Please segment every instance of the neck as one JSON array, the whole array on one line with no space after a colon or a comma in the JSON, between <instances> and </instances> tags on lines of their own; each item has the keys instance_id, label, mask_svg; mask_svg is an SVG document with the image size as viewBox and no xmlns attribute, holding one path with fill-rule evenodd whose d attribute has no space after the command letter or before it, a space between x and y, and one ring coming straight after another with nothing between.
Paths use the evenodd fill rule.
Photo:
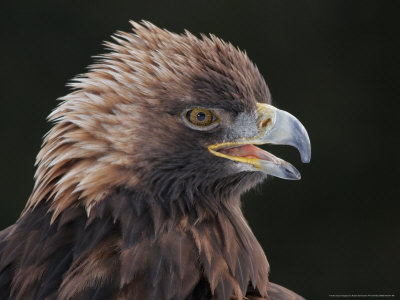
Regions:
<instances>
[{"instance_id":1,"label":"neck","mask_svg":"<svg viewBox=\"0 0 400 300\"><path fill-rule=\"evenodd\" d=\"M179 200L169 206L152 195L132 189L118 189L94 206L88 216L84 205L70 205L51 223L51 203L44 201L24 214L8 234L7 249L13 249L12 256L8 256L6 251L0 263L12 261L18 257L23 257L23 262L13 262L20 266L34 262L42 262L36 268L28 268L30 280L28 284L23 275L13 278L13 286L21 297L16 299L24 299L23 294L32 295L32 290L46 285L46 289L40 289L39 299L54 296L63 299L77 298L92 299L100 292L108 299L227 299L233 295L240 299L248 290L265 296L268 283L268 263L261 248L247 224L240 209L239 201L216 201L218 211L203 209L201 214L193 210L172 209L168 207L179 207Z\"/></svg>"},{"instance_id":2,"label":"neck","mask_svg":"<svg viewBox=\"0 0 400 300\"><path fill-rule=\"evenodd\" d=\"M214 199L218 204L218 211L204 209L188 210L179 206L187 200L168 205L146 193L133 190L120 190L94 208L90 218L94 220L103 218L109 213L112 217L114 223L119 225L121 237L121 266L127 266L122 268L121 283L129 290L130 285L136 289L141 284L144 290L160 293L156 295L147 295L151 298L167 298L162 294L167 291L178 296L188 297L180 293L186 293L197 288L201 282L212 294L219 295L217 299L224 299L233 294L238 296L245 295L247 289L250 284L264 296L267 287L269 266L263 251L250 229L242 214L239 201L220 201ZM152 278L152 286L162 284L160 289L149 288L145 278Z\"/></svg>"},{"instance_id":3,"label":"neck","mask_svg":"<svg viewBox=\"0 0 400 300\"><path fill-rule=\"evenodd\" d=\"M266 295L269 266L263 251L246 222L241 212L239 198L219 197L203 199L193 194L190 199L178 198L172 201L135 189L116 189L115 192L93 206L88 217L83 205L71 205L61 212L54 222L50 224L52 213L47 210L52 206L49 202L43 202L22 216L19 222L19 232L24 236L37 234L38 229L42 230L41 237L53 250L62 249L66 259L48 260L42 280L52 280L59 275L59 285L55 291L64 299L80 295L90 299L96 291L95 285L109 295L116 295L123 299L177 299L196 298L203 299L198 295L209 295L209 298L226 299L235 294L239 299L245 294L249 287L262 295ZM196 203L215 203L213 204L187 206L192 201ZM62 236L57 243L52 240ZM43 252L43 260L47 253ZM55 276L53 270L58 272Z\"/></svg>"}]
</instances>

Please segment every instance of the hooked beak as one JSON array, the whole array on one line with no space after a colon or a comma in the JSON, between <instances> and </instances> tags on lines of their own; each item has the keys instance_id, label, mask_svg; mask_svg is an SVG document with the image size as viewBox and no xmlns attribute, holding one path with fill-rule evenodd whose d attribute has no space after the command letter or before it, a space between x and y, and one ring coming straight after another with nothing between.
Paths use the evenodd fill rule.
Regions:
<instances>
[{"instance_id":1,"label":"hooked beak","mask_svg":"<svg viewBox=\"0 0 400 300\"><path fill-rule=\"evenodd\" d=\"M276 108L270 105L262 103L257 103L257 136L249 138L240 138L234 141L211 145L207 149L214 155L249 165L254 169L273 176L285 179L294 180L299 180L301 176L298 170L291 164L253 145L269 144L286 145L290 145L298 149L303 163L308 163L311 158L311 144L307 132L304 127L297 118L285 111Z\"/></svg>"}]
</instances>

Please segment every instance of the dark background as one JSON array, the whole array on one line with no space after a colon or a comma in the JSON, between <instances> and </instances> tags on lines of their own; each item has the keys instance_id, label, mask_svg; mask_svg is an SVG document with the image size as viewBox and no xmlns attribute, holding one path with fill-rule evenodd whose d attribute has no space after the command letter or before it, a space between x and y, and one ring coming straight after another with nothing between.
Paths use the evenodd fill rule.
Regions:
<instances>
[{"instance_id":1,"label":"dark background","mask_svg":"<svg viewBox=\"0 0 400 300\"><path fill-rule=\"evenodd\" d=\"M275 105L294 114L302 121L310 135L313 151L311 165L302 165L295 150L276 146L271 151L294 163L302 171L303 179L297 182L272 179L244 197L244 210L250 224L265 250L271 266L270 279L296 291L309 299L326 299L332 294L386 294L400 296L400 270L399 165L399 83L399 52L396 43L399 39L398 11L391 1L287 1L107 1L3 1L0 7L0 83L1 115L0 229L15 222L32 189L35 157L40 147L42 137L50 127L44 119L56 105L56 98L69 93L65 85L74 75L84 72L92 56L103 52L102 40L110 40L110 35L117 30L131 30L128 21L145 19L171 31L181 32L186 28L196 34L211 32L245 50L263 74L271 90Z\"/></svg>"}]
</instances>

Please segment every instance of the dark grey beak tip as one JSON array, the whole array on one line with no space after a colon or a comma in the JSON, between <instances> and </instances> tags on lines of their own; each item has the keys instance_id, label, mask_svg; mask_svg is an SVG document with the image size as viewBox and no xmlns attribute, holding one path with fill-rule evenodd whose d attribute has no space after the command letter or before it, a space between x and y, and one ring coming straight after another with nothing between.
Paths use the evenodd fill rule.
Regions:
<instances>
[{"instance_id":1,"label":"dark grey beak tip","mask_svg":"<svg viewBox=\"0 0 400 300\"><path fill-rule=\"evenodd\" d=\"M307 141L305 142L303 142L302 146L301 146L298 148L299 150L302 163L309 163L311 159L311 145L307 135Z\"/></svg>"},{"instance_id":2,"label":"dark grey beak tip","mask_svg":"<svg viewBox=\"0 0 400 300\"><path fill-rule=\"evenodd\" d=\"M285 179L292 180L299 180L301 179L301 175L299 171L292 165L288 163L287 164L285 167Z\"/></svg>"},{"instance_id":3,"label":"dark grey beak tip","mask_svg":"<svg viewBox=\"0 0 400 300\"><path fill-rule=\"evenodd\" d=\"M291 179L294 180L301 180L301 174L299 174L301 173L297 174Z\"/></svg>"},{"instance_id":4,"label":"dark grey beak tip","mask_svg":"<svg viewBox=\"0 0 400 300\"><path fill-rule=\"evenodd\" d=\"M301 158L302 163L309 163L311 159L311 155L303 155Z\"/></svg>"}]
</instances>

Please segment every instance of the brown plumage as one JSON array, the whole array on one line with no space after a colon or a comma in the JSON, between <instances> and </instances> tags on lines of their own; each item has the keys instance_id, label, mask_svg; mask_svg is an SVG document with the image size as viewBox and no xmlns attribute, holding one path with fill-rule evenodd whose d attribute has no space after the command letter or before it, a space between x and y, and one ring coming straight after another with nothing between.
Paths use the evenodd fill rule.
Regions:
<instances>
[{"instance_id":1,"label":"brown plumage","mask_svg":"<svg viewBox=\"0 0 400 300\"><path fill-rule=\"evenodd\" d=\"M147 22L140 24L132 22L134 33L119 32L113 37L116 43L105 43L111 52L100 57L87 73L74 79L71 85L73 90L51 114L49 120L55 124L46 137L38 155L34 189L20 218L15 224L0 232L0 299L298 299L303 298L268 281L269 265L262 249L245 220L240 207L240 194L265 179L266 174L292 179L299 179L297 171L289 164L250 145L261 141L293 145L300 149L304 161L309 160L309 142L301 123L271 106L269 91L259 71L243 52L213 36L197 38L188 32L181 35L162 30ZM275 130L284 118L283 128L290 128L290 134Z\"/></svg>"}]
</instances>

